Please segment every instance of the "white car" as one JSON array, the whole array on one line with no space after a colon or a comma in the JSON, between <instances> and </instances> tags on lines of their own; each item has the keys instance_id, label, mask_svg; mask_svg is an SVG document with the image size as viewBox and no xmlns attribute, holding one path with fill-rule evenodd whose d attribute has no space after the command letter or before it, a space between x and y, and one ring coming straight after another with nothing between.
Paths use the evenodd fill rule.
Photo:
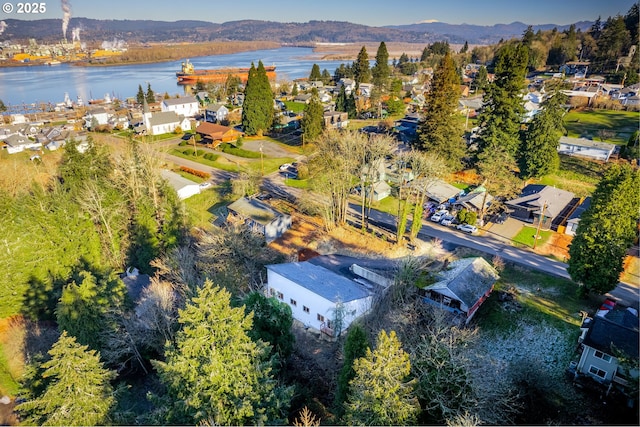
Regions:
<instances>
[{"instance_id":1,"label":"white car","mask_svg":"<svg viewBox=\"0 0 640 427\"><path fill-rule=\"evenodd\" d=\"M206 189L212 186L212 183L210 182L204 182L199 184L200 189Z\"/></svg>"},{"instance_id":2,"label":"white car","mask_svg":"<svg viewBox=\"0 0 640 427\"><path fill-rule=\"evenodd\" d=\"M432 215L430 219L434 222L440 222L445 216L449 214L449 212L445 210L439 210Z\"/></svg>"},{"instance_id":3,"label":"white car","mask_svg":"<svg viewBox=\"0 0 640 427\"><path fill-rule=\"evenodd\" d=\"M467 224L460 224L456 226L457 229L470 234L477 232L477 227Z\"/></svg>"},{"instance_id":4,"label":"white car","mask_svg":"<svg viewBox=\"0 0 640 427\"><path fill-rule=\"evenodd\" d=\"M281 165L280 164L279 170L282 171L287 171L292 165L288 163L286 163Z\"/></svg>"},{"instance_id":5,"label":"white car","mask_svg":"<svg viewBox=\"0 0 640 427\"><path fill-rule=\"evenodd\" d=\"M455 218L454 216L450 215L445 215L440 222L440 224L446 226L450 226Z\"/></svg>"}]
</instances>

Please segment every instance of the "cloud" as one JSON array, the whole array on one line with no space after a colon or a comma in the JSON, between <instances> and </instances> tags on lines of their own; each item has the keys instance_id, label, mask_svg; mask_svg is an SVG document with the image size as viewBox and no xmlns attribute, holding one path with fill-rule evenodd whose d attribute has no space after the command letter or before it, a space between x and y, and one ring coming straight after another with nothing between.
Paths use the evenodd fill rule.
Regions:
<instances>
[{"instance_id":1,"label":"cloud","mask_svg":"<svg viewBox=\"0 0 640 427\"><path fill-rule=\"evenodd\" d=\"M439 20L435 19L429 19L427 20L420 21L418 22L419 24L426 23L435 23L440 22Z\"/></svg>"}]
</instances>

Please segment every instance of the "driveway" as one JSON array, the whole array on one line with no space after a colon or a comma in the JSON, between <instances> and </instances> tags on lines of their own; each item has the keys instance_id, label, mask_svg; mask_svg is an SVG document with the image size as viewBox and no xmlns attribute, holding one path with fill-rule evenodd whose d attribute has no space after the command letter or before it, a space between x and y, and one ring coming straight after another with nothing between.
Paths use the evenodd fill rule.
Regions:
<instances>
[{"instance_id":1,"label":"driveway","mask_svg":"<svg viewBox=\"0 0 640 427\"><path fill-rule=\"evenodd\" d=\"M510 217L506 217L508 218L501 224L491 223L488 228L484 229L484 234L498 240L502 241L506 243L511 243L512 239L520 232L525 223Z\"/></svg>"}]
</instances>

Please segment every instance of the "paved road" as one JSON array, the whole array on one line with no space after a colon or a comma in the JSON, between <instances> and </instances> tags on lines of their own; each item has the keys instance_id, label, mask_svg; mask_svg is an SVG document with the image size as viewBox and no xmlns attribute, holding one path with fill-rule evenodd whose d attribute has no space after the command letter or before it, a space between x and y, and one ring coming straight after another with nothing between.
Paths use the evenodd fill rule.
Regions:
<instances>
[{"instance_id":1,"label":"paved road","mask_svg":"<svg viewBox=\"0 0 640 427\"><path fill-rule=\"evenodd\" d=\"M505 260L559 277L570 279L567 269L567 264L537 254L529 250L508 246L503 242L489 235L470 235L459 231L452 227L448 227L428 221L423 221L423 227L417 236L423 241L436 238L443 242L445 249L451 250L458 246L466 247L481 251L491 255L497 255ZM614 290L607 294L623 301L628 305L638 308L640 304L640 286L621 282ZM374 224L395 232L396 228L396 217L392 215L371 209L370 221ZM350 212L355 218L360 218L360 206L353 204L349 205ZM409 222L407 229L411 226Z\"/></svg>"},{"instance_id":2,"label":"paved road","mask_svg":"<svg viewBox=\"0 0 640 427\"><path fill-rule=\"evenodd\" d=\"M428 221L423 221L423 226L418 236L423 241L436 238L442 241L446 250L453 250L457 246L467 247L484 252L491 255L497 255L505 260L559 277L570 279L567 269L567 264L537 254L529 250L517 248L509 245L489 234L483 235L470 235L459 231L452 227L447 227ZM277 196L288 200L294 201L302 196L304 190L286 186L284 175L277 171L264 177L263 188ZM167 160L179 165L201 170L211 173L213 183L218 184L234 178L236 174L209 167L180 157L164 154ZM636 308L640 307L640 285L621 282L616 288L607 295L615 297ZM395 233L396 227L396 217L392 215L372 209L370 213L370 222ZM355 204L349 204L349 214L358 219L360 218L360 206Z\"/></svg>"}]
</instances>

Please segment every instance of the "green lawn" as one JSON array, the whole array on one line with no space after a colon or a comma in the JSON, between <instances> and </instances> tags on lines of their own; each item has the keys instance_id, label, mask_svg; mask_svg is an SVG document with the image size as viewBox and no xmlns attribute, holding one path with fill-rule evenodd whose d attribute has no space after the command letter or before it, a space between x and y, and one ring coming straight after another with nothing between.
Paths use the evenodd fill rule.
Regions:
<instances>
[{"instance_id":1,"label":"green lawn","mask_svg":"<svg viewBox=\"0 0 640 427\"><path fill-rule=\"evenodd\" d=\"M606 142L622 145L626 145L629 138L638 129L640 121L640 112L619 111L605 110L591 110L587 111L572 111L565 115L564 120L564 124L570 137L582 137L601 141L603 136Z\"/></svg>"},{"instance_id":2,"label":"green lawn","mask_svg":"<svg viewBox=\"0 0 640 427\"><path fill-rule=\"evenodd\" d=\"M579 197L584 197L590 195L594 190L609 165L570 156L560 155L560 168L556 173L548 175L534 182L546 185L550 185L564 190L571 191Z\"/></svg>"},{"instance_id":3,"label":"green lawn","mask_svg":"<svg viewBox=\"0 0 640 427\"><path fill-rule=\"evenodd\" d=\"M220 195L220 189L215 187L204 190L200 193L188 198L184 201L189 223L193 226L205 229L213 228L212 221L216 217L220 208L227 205L229 201Z\"/></svg>"},{"instance_id":4,"label":"green lawn","mask_svg":"<svg viewBox=\"0 0 640 427\"><path fill-rule=\"evenodd\" d=\"M307 104L301 102L285 101L284 100L285 107L286 105L287 110L293 111L295 113L303 112Z\"/></svg>"},{"instance_id":5,"label":"green lawn","mask_svg":"<svg viewBox=\"0 0 640 427\"><path fill-rule=\"evenodd\" d=\"M512 239L514 243L523 245L529 247L533 247L536 231L535 227L528 226L524 226L516 236ZM537 246L541 246L549 239L553 232L549 230L540 230L539 235L538 242Z\"/></svg>"},{"instance_id":6,"label":"green lawn","mask_svg":"<svg viewBox=\"0 0 640 427\"><path fill-rule=\"evenodd\" d=\"M289 186L290 187L304 189L308 189L310 185L310 183L308 179L304 180L292 179L285 179L285 185Z\"/></svg>"},{"instance_id":7,"label":"green lawn","mask_svg":"<svg viewBox=\"0 0 640 427\"><path fill-rule=\"evenodd\" d=\"M476 316L476 320L483 329L499 331L509 330L521 319L526 318L532 321L548 321L571 334L575 334L576 338L579 332L578 327L581 321L580 310L591 310L599 304L597 295L585 299L578 297L578 286L571 281L520 267L508 263L504 270L500 272L500 280L496 283L495 291L516 290L517 301L522 308L518 311L506 311L494 291L490 297L479 310Z\"/></svg>"}]
</instances>

